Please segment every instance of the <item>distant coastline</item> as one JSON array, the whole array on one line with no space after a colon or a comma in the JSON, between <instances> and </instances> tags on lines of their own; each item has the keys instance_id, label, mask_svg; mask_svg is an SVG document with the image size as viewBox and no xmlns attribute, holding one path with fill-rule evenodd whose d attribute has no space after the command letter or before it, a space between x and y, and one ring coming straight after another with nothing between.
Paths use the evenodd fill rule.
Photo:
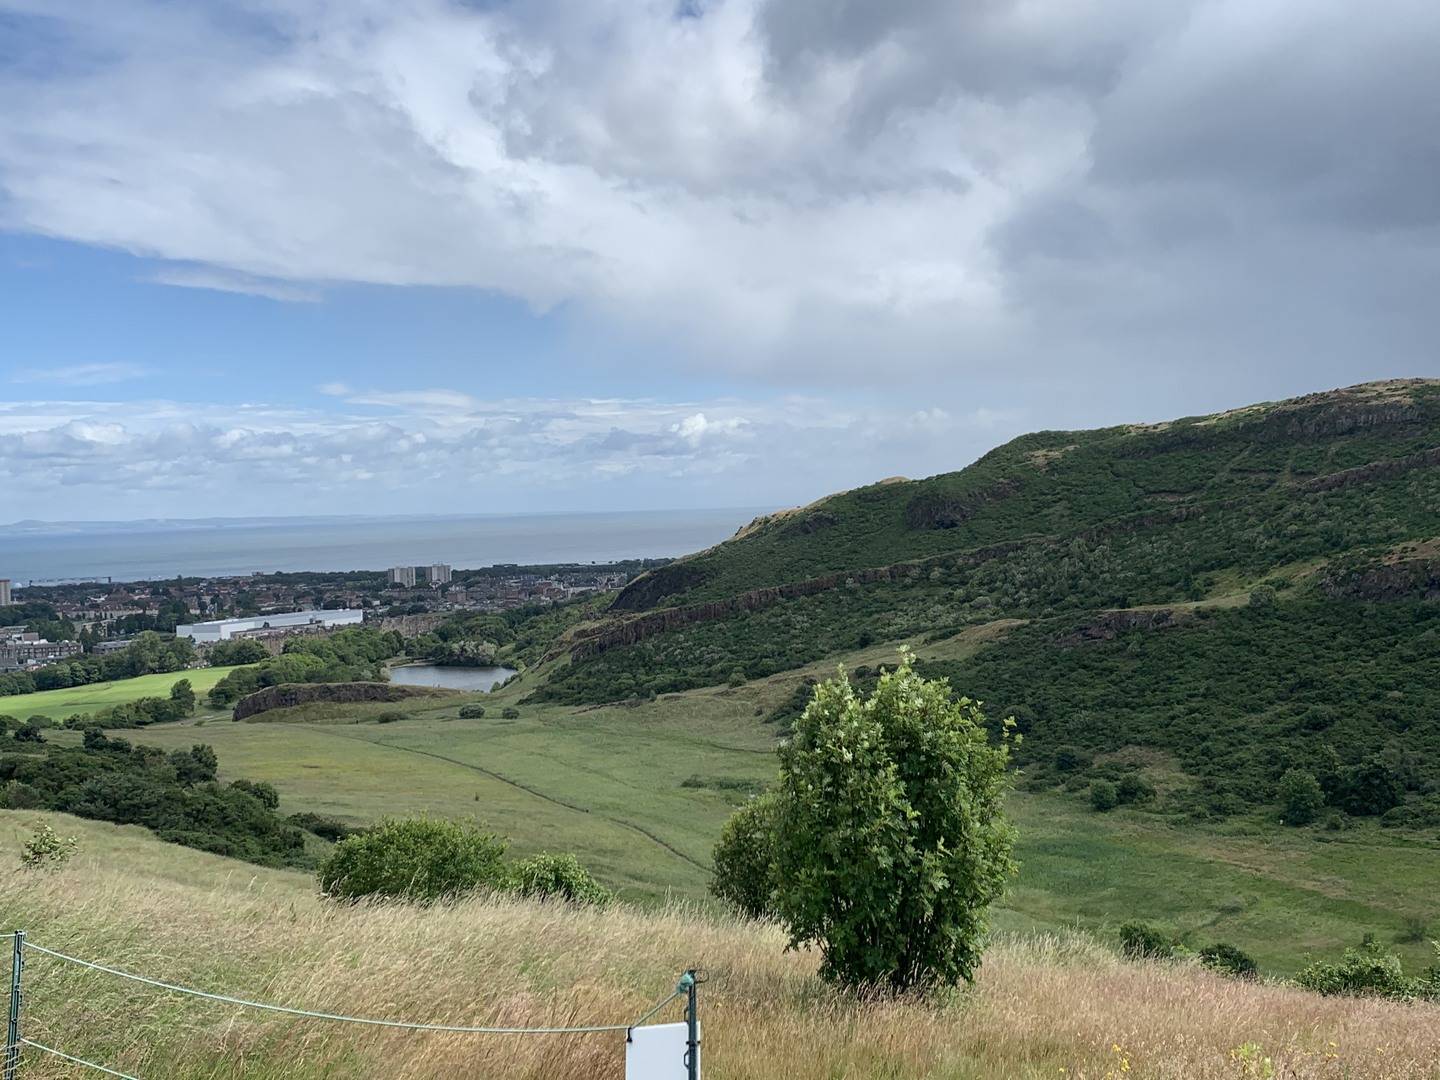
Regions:
<instances>
[{"instance_id":1,"label":"distant coastline","mask_svg":"<svg viewBox=\"0 0 1440 1080\"><path fill-rule=\"evenodd\" d=\"M389 566L443 562L463 569L507 563L537 564L607 562L631 558L672 557L707 547L729 536L754 517L774 507L697 510L441 515L162 519L124 522L27 520L0 527L0 577L23 584L58 579L160 580L177 576L231 576L251 573L383 569Z\"/></svg>"}]
</instances>

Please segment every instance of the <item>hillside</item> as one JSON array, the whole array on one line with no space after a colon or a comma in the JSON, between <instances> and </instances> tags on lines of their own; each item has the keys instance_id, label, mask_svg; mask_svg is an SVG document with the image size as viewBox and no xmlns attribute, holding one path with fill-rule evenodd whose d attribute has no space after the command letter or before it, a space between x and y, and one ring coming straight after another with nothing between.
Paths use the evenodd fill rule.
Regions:
<instances>
[{"instance_id":1,"label":"hillside","mask_svg":"<svg viewBox=\"0 0 1440 1080\"><path fill-rule=\"evenodd\" d=\"M1020 759L1039 785L1082 784L1143 766L1182 782L1162 805L1176 812L1222 817L1270 801L1281 773L1294 766L1318 777L1331 803L1353 815L1387 815L1396 827L1440 827L1440 674L1433 645L1440 628L1440 465L1440 382L1407 380L1366 385L1203 417L1085 432L1039 432L1004 444L965 470L917 481L889 480L752 522L729 541L643 576L622 591L603 619L573 627L529 681L533 700L585 705L775 675L876 643L933 643L984 625L1006 627L993 644L971 658L927 669L1017 718L1032 737Z\"/></svg>"},{"instance_id":2,"label":"hillside","mask_svg":"<svg viewBox=\"0 0 1440 1080\"><path fill-rule=\"evenodd\" d=\"M604 913L484 899L436 909L327 906L296 873L261 869L154 840L143 831L30 812L0 811L0 928L24 927L35 944L179 984L261 1001L369 1017L512 1026L625 1022L665 995L685 966L701 967L706 1076L712 1080L819 1079L841 1076L1054 1078L1119 1075L1198 1080L1270 1075L1386 1080L1430 1076L1440 1048L1440 1011L1431 1006L1315 996L1282 986L1235 982L1183 965L1129 963L1077 933L1004 936L988 954L975 989L947 1003L864 1003L832 995L814 978L814 956L784 952L781 932L680 906L649 912L620 906ZM530 1037L398 1032L258 1013L131 984L31 953L21 1030L33 1040L146 1078L409 1077L601 1078L619 1075L624 1034ZM41 819L80 838L80 853L68 868L40 875L11 872L19 842ZM21 1069L27 1078L71 1075L27 1048Z\"/></svg>"},{"instance_id":3,"label":"hillside","mask_svg":"<svg viewBox=\"0 0 1440 1080\"><path fill-rule=\"evenodd\" d=\"M222 783L242 778L271 782L280 795L279 813L314 812L358 826L395 813L479 819L509 838L519 856L543 850L571 851L630 903L706 902L711 849L728 814L775 778L777 737L807 680L833 673L830 660L735 687L721 686L600 707L518 703L527 690L523 680L487 695L348 705L312 704L262 714L248 722L160 725L122 734L137 744L184 752L199 740L215 747ZM1381 827L1372 817L1341 831L1282 828L1263 816L1216 818L1165 814L1187 785L1181 771L1152 759L1146 770L1162 793L1156 804L1095 814L1084 790L1032 790L1028 774L1008 802L1019 829L1020 874L998 907L997 924L1009 930L1058 930L1081 926L1111 941L1118 923L1133 916L1158 921L1196 947L1217 939L1252 953L1267 974L1293 974L1312 956L1334 956L1372 932L1418 969L1431 962L1435 870L1440 844L1432 833ZM998 622L915 648L928 665L946 665L984 654L1008 627ZM837 657L860 672L895 658L894 644L884 643ZM460 719L466 703L484 703L484 718ZM79 743L79 733L54 732L52 744Z\"/></svg>"}]
</instances>

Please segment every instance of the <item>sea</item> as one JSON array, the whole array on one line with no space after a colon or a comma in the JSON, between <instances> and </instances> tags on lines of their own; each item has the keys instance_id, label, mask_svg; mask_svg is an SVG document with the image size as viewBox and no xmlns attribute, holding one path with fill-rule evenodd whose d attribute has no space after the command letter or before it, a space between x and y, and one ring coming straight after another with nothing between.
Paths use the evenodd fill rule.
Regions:
<instances>
[{"instance_id":1,"label":"sea","mask_svg":"<svg viewBox=\"0 0 1440 1080\"><path fill-rule=\"evenodd\" d=\"M16 586L75 580L137 581L189 576L226 576L283 571L377 570L399 565L448 564L457 569L504 564L601 563L634 558L676 557L714 545L769 508L572 513L188 519L123 522L21 522L0 526L0 578L10 578Z\"/></svg>"}]
</instances>

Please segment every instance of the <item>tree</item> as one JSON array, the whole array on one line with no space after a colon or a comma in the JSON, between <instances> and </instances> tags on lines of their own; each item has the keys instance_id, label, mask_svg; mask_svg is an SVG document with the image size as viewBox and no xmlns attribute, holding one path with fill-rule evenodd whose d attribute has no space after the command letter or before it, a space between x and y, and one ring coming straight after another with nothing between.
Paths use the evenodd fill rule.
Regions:
<instances>
[{"instance_id":1,"label":"tree","mask_svg":"<svg viewBox=\"0 0 1440 1080\"><path fill-rule=\"evenodd\" d=\"M767 794L753 799L728 819L713 850L714 874L710 889L715 896L725 901L750 918L762 918L775 914L775 842L774 833L777 804L775 795Z\"/></svg>"},{"instance_id":2,"label":"tree","mask_svg":"<svg viewBox=\"0 0 1440 1080\"><path fill-rule=\"evenodd\" d=\"M195 711L196 703L196 696L191 681L187 678L182 678L172 685L170 693L170 699L182 715L191 715Z\"/></svg>"},{"instance_id":3,"label":"tree","mask_svg":"<svg viewBox=\"0 0 1440 1080\"><path fill-rule=\"evenodd\" d=\"M796 723L791 743L781 748L774 834L777 912L788 925L792 946L819 945L822 976L849 988L925 989L971 980L980 962L988 929L988 909L1016 868L1010 856L1015 832L1002 813L1010 738L991 743L979 704L965 697L952 701L948 681L924 679L914 672L911 655L903 652L900 667L881 676L871 696L863 701L844 674L817 687L812 702Z\"/></svg>"},{"instance_id":4,"label":"tree","mask_svg":"<svg viewBox=\"0 0 1440 1080\"><path fill-rule=\"evenodd\" d=\"M366 897L394 898L426 903L458 897L482 888L503 889L509 882L503 859L506 843L495 835L466 824L426 818L388 819L369 831L340 841L318 871L318 884L323 894L335 899L356 900Z\"/></svg>"},{"instance_id":5,"label":"tree","mask_svg":"<svg viewBox=\"0 0 1440 1080\"><path fill-rule=\"evenodd\" d=\"M1371 756L1357 765L1342 771L1336 802L1348 813L1358 816L1381 814L1403 802L1404 787L1392 767L1380 756Z\"/></svg>"},{"instance_id":6,"label":"tree","mask_svg":"<svg viewBox=\"0 0 1440 1080\"><path fill-rule=\"evenodd\" d=\"M1324 794L1316 777L1310 772L1292 767L1284 773L1279 782L1278 789L1282 819L1285 824L1296 826L1308 824L1316 819L1325 802Z\"/></svg>"}]
</instances>

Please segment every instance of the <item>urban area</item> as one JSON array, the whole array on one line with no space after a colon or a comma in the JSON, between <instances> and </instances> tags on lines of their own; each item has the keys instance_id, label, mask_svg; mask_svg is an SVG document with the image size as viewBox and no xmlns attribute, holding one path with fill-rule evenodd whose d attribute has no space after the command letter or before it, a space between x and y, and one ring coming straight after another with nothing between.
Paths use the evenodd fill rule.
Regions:
<instances>
[{"instance_id":1,"label":"urban area","mask_svg":"<svg viewBox=\"0 0 1440 1080\"><path fill-rule=\"evenodd\" d=\"M428 631L459 612L495 612L549 605L624 586L633 576L666 560L635 560L611 564L527 566L508 564L465 570L441 563L396 566L384 571L282 572L220 577L191 577L139 582L82 581L20 582L0 578L0 638L0 672L25 671L59 663L85 653L104 654L126 650L138 634L152 630L188 639L201 648L223 641L256 640L278 653L287 639L301 635L318 635L366 623L412 635Z\"/></svg>"}]
</instances>

